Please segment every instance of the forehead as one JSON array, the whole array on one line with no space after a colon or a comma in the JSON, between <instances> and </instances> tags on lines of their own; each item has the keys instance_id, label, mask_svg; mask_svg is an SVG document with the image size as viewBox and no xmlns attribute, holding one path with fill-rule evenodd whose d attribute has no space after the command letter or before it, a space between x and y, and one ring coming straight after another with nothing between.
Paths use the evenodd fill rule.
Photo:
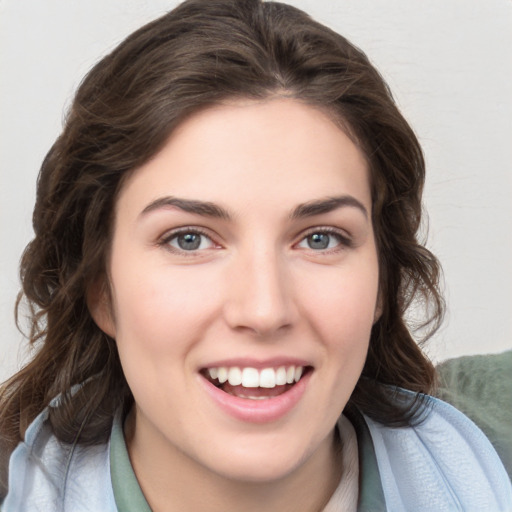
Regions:
<instances>
[{"instance_id":1,"label":"forehead","mask_svg":"<svg viewBox=\"0 0 512 512\"><path fill-rule=\"evenodd\" d=\"M132 173L123 186L119 199L119 206L141 207L142 203L156 200L159 196L170 195L216 202L234 209L261 208L266 205L275 207L303 203L315 198L347 194L355 196L370 212L371 202L367 162L362 152L331 117L321 110L296 100L279 98L262 101L238 100L208 108L189 117L175 129L160 152L144 165Z\"/></svg>"}]
</instances>

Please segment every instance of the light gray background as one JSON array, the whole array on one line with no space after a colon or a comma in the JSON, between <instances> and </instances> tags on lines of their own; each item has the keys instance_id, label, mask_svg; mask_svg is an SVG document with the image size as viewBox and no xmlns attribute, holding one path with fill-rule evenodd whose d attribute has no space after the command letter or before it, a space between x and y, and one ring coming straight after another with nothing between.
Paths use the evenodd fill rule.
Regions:
<instances>
[{"instance_id":1,"label":"light gray background","mask_svg":"<svg viewBox=\"0 0 512 512\"><path fill-rule=\"evenodd\" d=\"M430 218L428 246L439 256L444 267L449 308L445 326L430 343L429 354L437 361L458 355L501 351L512 347L512 178L512 1L508 0L345 0L293 0L289 1L346 36L366 52L390 84L399 105L417 133L426 153L428 176L425 201ZM76 86L93 63L137 27L172 8L177 2L160 0L0 0L0 382L16 370L29 353L26 344L14 325L13 307L18 288L17 266L20 254L31 237L31 218L37 172L44 155L60 131L62 118Z\"/></svg>"}]
</instances>

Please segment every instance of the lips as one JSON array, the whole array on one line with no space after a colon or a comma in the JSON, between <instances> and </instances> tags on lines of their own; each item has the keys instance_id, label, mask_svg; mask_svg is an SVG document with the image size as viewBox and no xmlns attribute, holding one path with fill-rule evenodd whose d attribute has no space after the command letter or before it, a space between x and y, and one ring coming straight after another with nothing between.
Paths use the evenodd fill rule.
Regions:
<instances>
[{"instance_id":1,"label":"lips","mask_svg":"<svg viewBox=\"0 0 512 512\"><path fill-rule=\"evenodd\" d=\"M274 365L263 365L221 364L202 369L200 373L203 381L209 394L222 409L238 419L251 422L261 422L277 420L293 408L303 394L309 377L313 370L312 366L296 363L285 363Z\"/></svg>"}]
</instances>

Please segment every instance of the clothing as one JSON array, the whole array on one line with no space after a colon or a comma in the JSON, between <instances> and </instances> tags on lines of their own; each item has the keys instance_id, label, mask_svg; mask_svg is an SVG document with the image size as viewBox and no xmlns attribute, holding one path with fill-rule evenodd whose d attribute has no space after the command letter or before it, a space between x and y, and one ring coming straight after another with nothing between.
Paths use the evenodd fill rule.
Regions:
<instances>
[{"instance_id":1,"label":"clothing","mask_svg":"<svg viewBox=\"0 0 512 512\"><path fill-rule=\"evenodd\" d=\"M428 512L459 511L512 511L512 487L498 456L481 431L464 415L449 405L431 397L426 397L423 407L424 421L415 427L393 428L383 426L362 415L354 413L349 418L356 431L359 459L360 482L358 512L401 511ZM52 436L46 409L27 430L25 442L19 445L11 457L9 493L2 507L2 512L37 512L41 511L78 512L143 512L149 509L131 468L123 437L121 419L117 418L113 426L111 438L108 444L91 447L65 445ZM331 500L325 510L337 511Z\"/></svg>"},{"instance_id":2,"label":"clothing","mask_svg":"<svg viewBox=\"0 0 512 512\"><path fill-rule=\"evenodd\" d=\"M339 446L341 450L341 461L342 475L338 486L322 512L337 512L340 510L347 512L357 512L357 508L359 491L359 464L357 436L355 429L348 419L343 414L338 421Z\"/></svg>"}]
</instances>

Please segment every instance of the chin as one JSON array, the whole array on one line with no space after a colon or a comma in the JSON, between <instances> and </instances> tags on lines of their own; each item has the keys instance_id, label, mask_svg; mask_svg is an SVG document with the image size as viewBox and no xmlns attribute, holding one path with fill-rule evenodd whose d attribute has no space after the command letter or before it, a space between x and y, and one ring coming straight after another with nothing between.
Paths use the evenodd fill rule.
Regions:
<instances>
[{"instance_id":1,"label":"chin","mask_svg":"<svg viewBox=\"0 0 512 512\"><path fill-rule=\"evenodd\" d=\"M254 457L254 460L247 459L238 461L231 459L228 465L221 465L223 467L211 468L211 470L229 480L241 482L249 484L269 484L284 479L288 476L296 471L301 465L301 460L296 457L285 460L276 454L262 462L261 457Z\"/></svg>"},{"instance_id":2,"label":"chin","mask_svg":"<svg viewBox=\"0 0 512 512\"><path fill-rule=\"evenodd\" d=\"M292 436L284 432L281 436L277 435L269 436L262 440L249 439L243 443L234 444L232 439L230 449L211 453L209 457L211 464L207 464L210 471L232 481L260 484L276 482L285 478L307 466L308 461L314 459L316 455L322 457L330 451L332 445L330 436L320 443L296 437L291 444ZM325 446L326 450L321 449Z\"/></svg>"}]
</instances>

